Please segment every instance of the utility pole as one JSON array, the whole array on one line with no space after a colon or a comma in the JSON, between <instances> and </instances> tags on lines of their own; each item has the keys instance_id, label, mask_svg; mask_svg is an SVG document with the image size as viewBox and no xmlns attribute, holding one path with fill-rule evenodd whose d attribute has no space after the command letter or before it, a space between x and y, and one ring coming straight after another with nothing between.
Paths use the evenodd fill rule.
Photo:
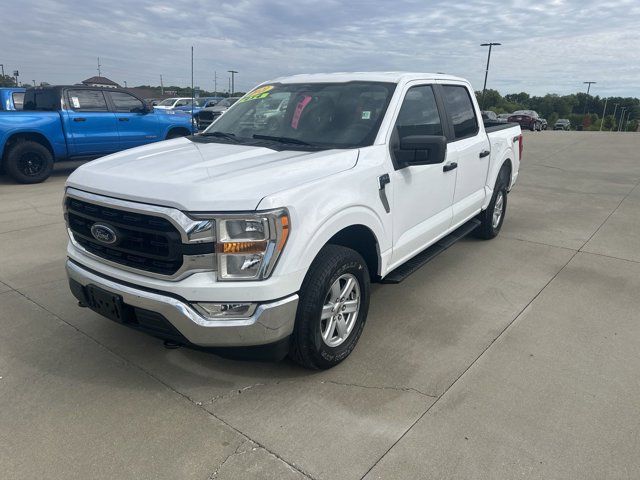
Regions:
<instances>
[{"instance_id":1,"label":"utility pole","mask_svg":"<svg viewBox=\"0 0 640 480\"><path fill-rule=\"evenodd\" d=\"M214 96L217 96L217 71L214 71Z\"/></svg>"},{"instance_id":2,"label":"utility pole","mask_svg":"<svg viewBox=\"0 0 640 480\"><path fill-rule=\"evenodd\" d=\"M587 107L589 98L589 94L591 85L592 84L598 83L594 81L585 81L584 84L588 84L587 92L586 94L587 96L585 100L585 104L583 110L583 117L584 117L587 111Z\"/></svg>"},{"instance_id":3,"label":"utility pole","mask_svg":"<svg viewBox=\"0 0 640 480\"><path fill-rule=\"evenodd\" d=\"M97 63L97 67L98 75L100 78L101 74L101 68L100 59L101 58L97 57L98 62Z\"/></svg>"},{"instance_id":4,"label":"utility pole","mask_svg":"<svg viewBox=\"0 0 640 480\"><path fill-rule=\"evenodd\" d=\"M232 96L235 90L235 86L234 84L235 74L237 74L239 72L234 70L230 70L227 72L231 73L231 82L230 93Z\"/></svg>"},{"instance_id":5,"label":"utility pole","mask_svg":"<svg viewBox=\"0 0 640 480\"><path fill-rule=\"evenodd\" d=\"M484 109L484 104L486 88L489 68L491 53L493 45L494 46L499 46L502 44L500 43L493 42L489 43L484 43L479 46L489 46L487 62L485 73L485 76L482 96L481 103L481 109Z\"/></svg>"},{"instance_id":6,"label":"utility pole","mask_svg":"<svg viewBox=\"0 0 640 480\"><path fill-rule=\"evenodd\" d=\"M125 89L128 88L126 79L124 82L125 88Z\"/></svg>"},{"instance_id":7,"label":"utility pole","mask_svg":"<svg viewBox=\"0 0 640 480\"><path fill-rule=\"evenodd\" d=\"M617 131L619 132L621 131L622 123L624 116L626 108L627 107L621 107L621 112L620 121L618 125Z\"/></svg>"},{"instance_id":8,"label":"utility pole","mask_svg":"<svg viewBox=\"0 0 640 480\"><path fill-rule=\"evenodd\" d=\"M619 104L620 103L616 103L614 104L615 106L613 116L613 120L612 125L610 129L610 131L612 131L614 127L614 125L616 118L616 114L617 108Z\"/></svg>"},{"instance_id":9,"label":"utility pole","mask_svg":"<svg viewBox=\"0 0 640 480\"><path fill-rule=\"evenodd\" d=\"M160 74L161 91L161 96L164 96L164 91L163 80L163 76L164 75Z\"/></svg>"},{"instance_id":10,"label":"utility pole","mask_svg":"<svg viewBox=\"0 0 640 480\"><path fill-rule=\"evenodd\" d=\"M4 78L5 73L4 75L4 64L0 64L1 69L1 73Z\"/></svg>"},{"instance_id":11,"label":"utility pole","mask_svg":"<svg viewBox=\"0 0 640 480\"><path fill-rule=\"evenodd\" d=\"M15 81L16 87L19 86L19 72L20 71L16 70L14 71L13 72L13 76L15 77Z\"/></svg>"},{"instance_id":12,"label":"utility pole","mask_svg":"<svg viewBox=\"0 0 640 480\"><path fill-rule=\"evenodd\" d=\"M602 131L603 124L605 116L607 105L608 99L609 98L605 99L605 103L602 115L600 128L599 131Z\"/></svg>"},{"instance_id":13,"label":"utility pole","mask_svg":"<svg viewBox=\"0 0 640 480\"><path fill-rule=\"evenodd\" d=\"M194 107L194 94L195 96L194 87L194 48L195 47L191 46L191 119L193 119Z\"/></svg>"}]
</instances>

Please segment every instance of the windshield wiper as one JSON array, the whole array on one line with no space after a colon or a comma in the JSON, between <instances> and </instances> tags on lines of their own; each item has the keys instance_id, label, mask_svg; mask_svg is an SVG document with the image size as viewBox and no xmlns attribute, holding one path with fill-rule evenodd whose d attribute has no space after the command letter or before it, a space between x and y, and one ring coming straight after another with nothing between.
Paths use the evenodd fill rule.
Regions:
<instances>
[{"instance_id":1,"label":"windshield wiper","mask_svg":"<svg viewBox=\"0 0 640 480\"><path fill-rule=\"evenodd\" d=\"M298 145L309 146L318 146L318 145L307 142L297 139L289 137L274 136L255 134L252 137L255 139L273 141L281 143Z\"/></svg>"},{"instance_id":2,"label":"windshield wiper","mask_svg":"<svg viewBox=\"0 0 640 480\"><path fill-rule=\"evenodd\" d=\"M239 140L240 139L236 138L235 134L218 131L214 131L212 132L206 132L201 134L201 136L211 136L223 138L231 140L238 142Z\"/></svg>"}]
</instances>

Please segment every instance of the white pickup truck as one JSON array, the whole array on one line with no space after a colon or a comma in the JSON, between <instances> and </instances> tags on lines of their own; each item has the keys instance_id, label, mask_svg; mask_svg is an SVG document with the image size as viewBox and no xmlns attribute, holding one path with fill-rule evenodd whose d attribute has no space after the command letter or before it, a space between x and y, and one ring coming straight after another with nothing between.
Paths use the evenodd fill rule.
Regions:
<instances>
[{"instance_id":1,"label":"white pickup truck","mask_svg":"<svg viewBox=\"0 0 640 480\"><path fill-rule=\"evenodd\" d=\"M83 305L115 321L164 339L168 346L210 347L224 355L241 351L281 358L287 353L304 367L328 369L348 357L364 329L369 307L370 282L397 283L470 231L485 240L497 236L504 221L508 194L516 181L522 152L522 137L519 125L503 124L485 128L471 85L463 79L439 74L386 72L297 75L266 82L243 97L201 135L170 140L117 153L78 168L67 180L64 206L69 236L67 269L72 292ZM258 122L254 116L274 97L288 100L270 122Z\"/></svg>"}]
</instances>

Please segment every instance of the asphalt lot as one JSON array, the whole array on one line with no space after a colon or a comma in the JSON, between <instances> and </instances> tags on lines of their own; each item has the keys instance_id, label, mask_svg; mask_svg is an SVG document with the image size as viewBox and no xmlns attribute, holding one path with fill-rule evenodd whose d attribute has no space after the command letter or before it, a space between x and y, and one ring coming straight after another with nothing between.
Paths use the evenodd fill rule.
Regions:
<instances>
[{"instance_id":1,"label":"asphalt lot","mask_svg":"<svg viewBox=\"0 0 640 480\"><path fill-rule=\"evenodd\" d=\"M45 184L25 186L0 181L0 478L9 479L349 479L451 478L472 479L556 478L587 479L640 479L640 294L640 134L525 132L525 152L518 185L509 197L508 214L500 237L490 242L465 238L400 285L374 285L368 324L358 346L348 361L327 372L307 372L288 362L278 364L231 361L186 349L166 350L160 341L122 327L77 306L67 287L64 270L66 236L61 211L62 187L69 169L61 169Z\"/></svg>"}]
</instances>

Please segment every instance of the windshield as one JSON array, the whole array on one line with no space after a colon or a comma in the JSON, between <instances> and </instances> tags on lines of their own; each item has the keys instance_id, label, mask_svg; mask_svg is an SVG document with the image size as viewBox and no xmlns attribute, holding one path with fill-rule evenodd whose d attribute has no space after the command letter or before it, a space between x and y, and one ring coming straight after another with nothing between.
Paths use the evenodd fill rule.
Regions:
<instances>
[{"instance_id":1,"label":"windshield","mask_svg":"<svg viewBox=\"0 0 640 480\"><path fill-rule=\"evenodd\" d=\"M173 106L177 99L175 98L170 98L164 100L159 103L158 102L158 106Z\"/></svg>"},{"instance_id":2,"label":"windshield","mask_svg":"<svg viewBox=\"0 0 640 480\"><path fill-rule=\"evenodd\" d=\"M377 82L350 82L343 83L275 84L261 87L251 92L240 100L205 131L204 135L215 135L223 141L228 141L230 135L239 144L244 141L267 140L294 145L307 145L328 148L350 148L372 145L396 84ZM228 135L223 137L220 133Z\"/></svg>"}]
</instances>

